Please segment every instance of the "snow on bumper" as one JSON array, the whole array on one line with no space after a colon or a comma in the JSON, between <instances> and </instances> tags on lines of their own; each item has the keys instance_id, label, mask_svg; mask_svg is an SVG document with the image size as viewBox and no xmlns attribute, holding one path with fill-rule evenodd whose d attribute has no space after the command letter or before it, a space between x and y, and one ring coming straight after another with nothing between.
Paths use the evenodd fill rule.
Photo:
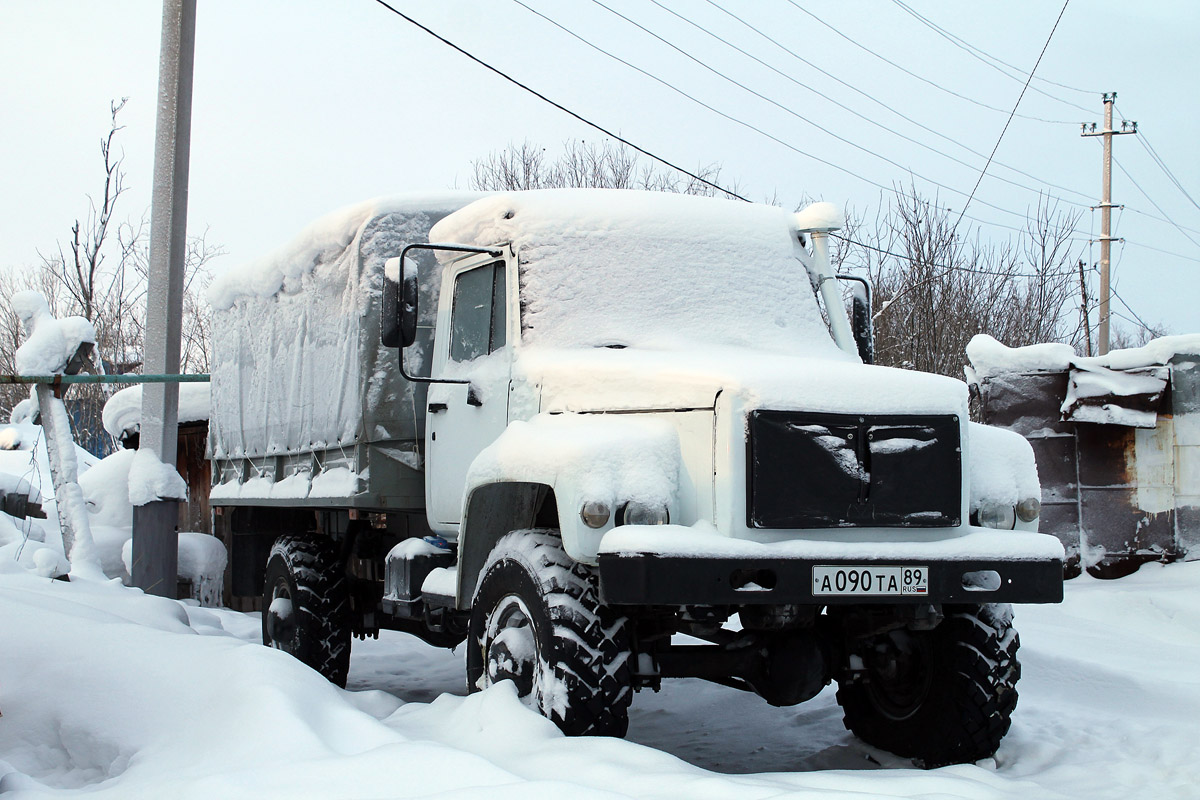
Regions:
<instances>
[{"instance_id":1,"label":"snow on bumper","mask_svg":"<svg viewBox=\"0 0 1200 800\"><path fill-rule=\"evenodd\" d=\"M726 537L705 526L626 526L614 529L602 539L598 559L604 601L611 604L670 605L820 603L890 604L901 603L982 603L989 602L1053 603L1062 601L1062 543L1047 534L968 527L953 530L871 529L822 534L821 538L794 536L751 540ZM923 594L814 594L814 575L817 567L927 567L929 588Z\"/></svg>"}]
</instances>

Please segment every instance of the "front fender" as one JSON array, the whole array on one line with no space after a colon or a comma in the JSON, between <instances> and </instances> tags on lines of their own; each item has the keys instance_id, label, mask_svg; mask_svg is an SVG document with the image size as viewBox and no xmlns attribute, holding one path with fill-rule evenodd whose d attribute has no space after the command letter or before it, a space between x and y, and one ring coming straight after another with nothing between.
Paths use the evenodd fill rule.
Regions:
<instances>
[{"instance_id":1,"label":"front fender","mask_svg":"<svg viewBox=\"0 0 1200 800\"><path fill-rule=\"evenodd\" d=\"M575 560L595 565L600 540L613 526L616 509L630 501L664 505L674 512L680 483L681 461L679 435L666 420L617 414L540 414L525 422L513 422L493 444L478 454L467 475L467 499L459 547L468 547L471 534L471 496L483 487L496 484L542 485L553 489L565 551ZM585 501L602 501L613 512L604 527L590 528L583 523L579 511Z\"/></svg>"},{"instance_id":2,"label":"front fender","mask_svg":"<svg viewBox=\"0 0 1200 800\"><path fill-rule=\"evenodd\" d=\"M972 514L984 504L999 504L1014 505L1027 498L1042 499L1036 463L1032 447L1024 437L1012 430L971 422L968 427L969 443L970 492L969 510ZM1038 520L1026 523L1017 519L1016 526L1018 530L1037 530Z\"/></svg>"}]
</instances>

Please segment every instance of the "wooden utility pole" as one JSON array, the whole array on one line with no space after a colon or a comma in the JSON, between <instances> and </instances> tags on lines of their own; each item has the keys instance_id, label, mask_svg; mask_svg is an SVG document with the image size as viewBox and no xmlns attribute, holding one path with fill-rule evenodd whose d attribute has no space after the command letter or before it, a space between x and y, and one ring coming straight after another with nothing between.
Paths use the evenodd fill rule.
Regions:
<instances>
[{"instance_id":1,"label":"wooden utility pole","mask_svg":"<svg viewBox=\"0 0 1200 800\"><path fill-rule=\"evenodd\" d=\"M195 31L196 0L164 0L160 55L159 88L151 220L151 232L144 367L150 373L175 374L179 373L190 145L190 130ZM177 592L178 540L177 536L178 502L174 499L162 499L134 507L131 576L134 584L148 593L174 598ZM140 447L152 451L162 463L173 469L176 462L178 394L177 383L150 384L143 388Z\"/></svg>"},{"instance_id":2,"label":"wooden utility pole","mask_svg":"<svg viewBox=\"0 0 1200 800\"><path fill-rule=\"evenodd\" d=\"M1110 274L1111 230L1111 210L1115 207L1111 200L1112 136L1137 133L1137 122L1122 121L1121 131L1112 130L1113 108L1117 95L1116 91L1102 94L1104 106L1104 121L1102 131L1096 131L1096 123L1082 123L1082 137L1103 136L1102 197L1100 208L1102 212L1101 252L1100 271L1101 275L1098 328L1098 352L1101 356L1108 352L1110 336Z\"/></svg>"}]
</instances>

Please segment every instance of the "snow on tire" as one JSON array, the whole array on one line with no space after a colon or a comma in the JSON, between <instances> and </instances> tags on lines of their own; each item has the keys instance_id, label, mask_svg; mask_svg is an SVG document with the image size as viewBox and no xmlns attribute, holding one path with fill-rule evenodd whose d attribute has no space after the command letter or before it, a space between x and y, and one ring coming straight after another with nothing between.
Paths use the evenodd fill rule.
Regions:
<instances>
[{"instance_id":1,"label":"snow on tire","mask_svg":"<svg viewBox=\"0 0 1200 800\"><path fill-rule=\"evenodd\" d=\"M337 685L344 688L348 676L351 646L348 585L332 541L285 536L279 538L271 549L265 573L262 630L264 644L290 653Z\"/></svg>"},{"instance_id":2,"label":"snow on tire","mask_svg":"<svg viewBox=\"0 0 1200 800\"><path fill-rule=\"evenodd\" d=\"M557 531L540 529L511 532L497 543L481 573L470 617L467 658L468 689L474 693L507 678L515 682L520 699L554 722L566 735L600 735L625 736L632 693L627 619L600 603L597 580L591 567L573 561L562 548Z\"/></svg>"},{"instance_id":3,"label":"snow on tire","mask_svg":"<svg viewBox=\"0 0 1200 800\"><path fill-rule=\"evenodd\" d=\"M908 757L927 768L959 763L971 763L994 754L1009 728L1017 699L1016 684L1021 672L1016 655L1020 640L1011 625L1011 606L996 605L947 607L945 620L932 631L893 631L871 638L866 649L866 678L840 684L836 699L843 709L845 726L865 742L904 757Z\"/></svg>"}]
</instances>

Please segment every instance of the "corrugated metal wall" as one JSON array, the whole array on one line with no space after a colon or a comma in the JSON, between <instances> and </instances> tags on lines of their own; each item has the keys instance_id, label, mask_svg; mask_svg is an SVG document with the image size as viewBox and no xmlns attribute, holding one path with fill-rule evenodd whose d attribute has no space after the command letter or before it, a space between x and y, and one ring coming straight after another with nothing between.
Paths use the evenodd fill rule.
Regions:
<instances>
[{"instance_id":1,"label":"corrugated metal wall","mask_svg":"<svg viewBox=\"0 0 1200 800\"><path fill-rule=\"evenodd\" d=\"M1169 366L1168 390L1153 398L1156 414L1154 428L1064 420L1061 410L1071 381L1071 371L999 374L984 378L979 384L982 421L1020 432L1033 446L1041 480L1043 509L1040 530L1057 535L1067 548L1069 577L1085 569L1099 577L1121 577L1147 561L1200 557L1200 355L1175 355ZM1132 401L1128 396L1099 397L1100 409L1111 405L1116 413Z\"/></svg>"}]
</instances>

